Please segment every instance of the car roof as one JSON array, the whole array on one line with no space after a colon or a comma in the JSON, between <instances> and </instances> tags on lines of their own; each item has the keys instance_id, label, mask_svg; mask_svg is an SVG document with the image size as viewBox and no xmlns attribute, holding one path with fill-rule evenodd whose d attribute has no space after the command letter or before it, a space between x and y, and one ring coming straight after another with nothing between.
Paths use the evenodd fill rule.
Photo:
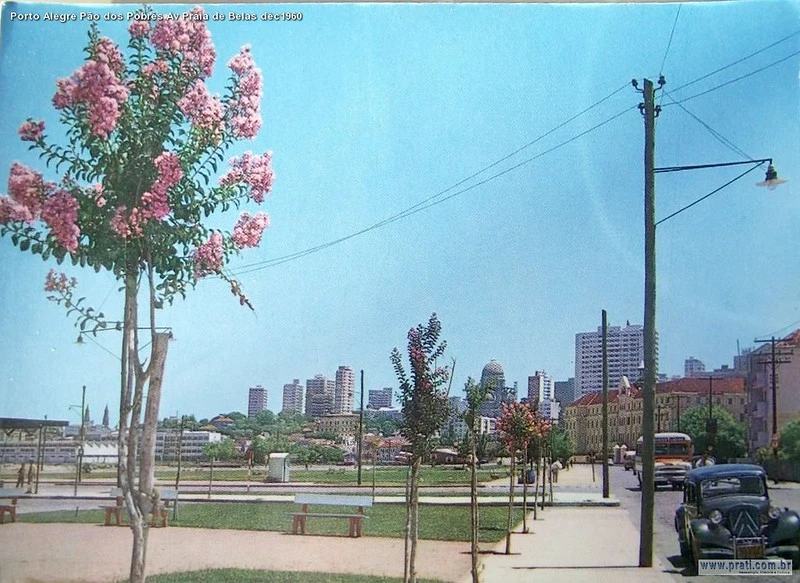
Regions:
<instances>
[{"instance_id":1,"label":"car roof","mask_svg":"<svg viewBox=\"0 0 800 583\"><path fill-rule=\"evenodd\" d=\"M691 470L687 475L687 480L696 481L719 477L744 476L765 476L766 472L762 467L754 464L719 464L717 465L705 466Z\"/></svg>"}]
</instances>

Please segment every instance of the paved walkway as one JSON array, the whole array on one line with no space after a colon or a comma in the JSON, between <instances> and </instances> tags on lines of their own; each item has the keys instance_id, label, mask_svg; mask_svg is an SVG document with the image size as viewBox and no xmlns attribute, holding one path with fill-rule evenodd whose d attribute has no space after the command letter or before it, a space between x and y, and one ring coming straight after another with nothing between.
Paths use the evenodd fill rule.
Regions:
<instances>
[{"instance_id":1,"label":"paved walkway","mask_svg":"<svg viewBox=\"0 0 800 583\"><path fill-rule=\"evenodd\" d=\"M532 533L521 534L521 524L517 529L518 534L512 535L511 555L505 555L505 540L494 546L493 552L482 555L483 574L481 580L486 583L546 582L551 583L595 583L599 580L620 583L655 583L673 581L660 563L649 569L637 568L639 535L622 508L555 508L540 513L538 521L529 521ZM471 578L467 575L462 578L462 583L470 582Z\"/></svg>"},{"instance_id":2,"label":"paved walkway","mask_svg":"<svg viewBox=\"0 0 800 583\"><path fill-rule=\"evenodd\" d=\"M199 529L191 528L151 529L148 551L148 574L218 568L356 573L403 577L403 539L368 537L356 539L326 536L296 536L273 532ZM92 525L15 523L0 526L0 580L4 583L106 583L127 579L131 550L131 534L128 528L107 528ZM468 542L419 541L417 567L420 576L448 581L459 581L469 570Z\"/></svg>"}]
</instances>

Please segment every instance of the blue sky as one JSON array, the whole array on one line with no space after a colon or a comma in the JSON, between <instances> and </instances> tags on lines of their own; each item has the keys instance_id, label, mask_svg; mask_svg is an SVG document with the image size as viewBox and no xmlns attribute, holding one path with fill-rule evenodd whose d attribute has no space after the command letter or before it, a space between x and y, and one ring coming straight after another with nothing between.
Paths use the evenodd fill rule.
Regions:
<instances>
[{"instance_id":1,"label":"blue sky","mask_svg":"<svg viewBox=\"0 0 800 583\"><path fill-rule=\"evenodd\" d=\"M269 389L269 408L280 410L282 384L321 373L332 376L341 363L365 370L367 389L395 385L388 353L404 343L406 330L437 311L456 366L454 392L494 357L504 365L507 380L525 386L528 375L543 368L559 381L574 374L574 333L597 328L604 307L612 324L641 323L643 309L642 120L635 108L604 126L508 174L416 215L301 259L240 276L257 313L240 308L222 281L204 280L187 300L159 313L160 324L173 326L161 414L193 413L200 417L246 408L248 385L261 384ZM679 5L304 5L279 7L304 13L302 22L209 22L218 57L211 89L221 91L226 61L247 42L264 74L263 127L258 137L230 152L273 150L277 182L264 206L273 220L260 249L244 254L231 269L287 254L351 233L422 200L513 151L635 78L658 77ZM661 373L681 374L684 358L694 355L714 367L732 360L738 340L747 347L755 337L800 326L799 198L798 56L683 105L753 158L771 157L790 183L773 193L753 186L764 174L757 170L658 230L658 319ZM111 331L80 347L75 327L41 290L49 264L19 251L6 239L0 241L0 415L78 419L67 407L78 401L82 384L96 419L107 402L116 421L119 338ZM800 35L681 91L677 88L800 29L796 2L757 2L683 4L662 72L678 101L750 72L800 49ZM50 104L56 81L79 67L89 22L10 22L10 12L68 12L65 6L5 5L0 62L0 158L4 184L12 160L37 165L15 133L27 116L45 119L54 136L57 118ZM657 125L657 166L741 160L666 97ZM736 167L658 176L657 215L662 217L738 175ZM546 150L639 102L631 87L494 169L499 170ZM108 314L120 313L118 286L109 275L67 267L79 280L79 293ZM100 21L101 33L123 42L127 25ZM207 7L207 11L261 13L263 6ZM74 8L103 15L108 7ZM218 223L232 225L235 214Z\"/></svg>"}]
</instances>

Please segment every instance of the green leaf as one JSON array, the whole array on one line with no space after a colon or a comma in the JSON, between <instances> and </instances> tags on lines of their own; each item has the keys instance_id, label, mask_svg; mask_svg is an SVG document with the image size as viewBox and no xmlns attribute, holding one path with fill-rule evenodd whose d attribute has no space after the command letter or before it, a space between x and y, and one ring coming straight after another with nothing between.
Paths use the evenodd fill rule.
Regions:
<instances>
[{"instance_id":1,"label":"green leaf","mask_svg":"<svg viewBox=\"0 0 800 583\"><path fill-rule=\"evenodd\" d=\"M27 251L30 246L30 241L29 239L25 239L20 242L19 247L21 251Z\"/></svg>"},{"instance_id":2,"label":"green leaf","mask_svg":"<svg viewBox=\"0 0 800 583\"><path fill-rule=\"evenodd\" d=\"M20 239L19 235L15 233L15 234L12 235L11 239L14 246L17 246L19 243L19 239Z\"/></svg>"},{"instance_id":3,"label":"green leaf","mask_svg":"<svg viewBox=\"0 0 800 583\"><path fill-rule=\"evenodd\" d=\"M40 254L41 253L43 249L43 245L41 243L37 242L32 245L31 250L32 252L36 254Z\"/></svg>"}]
</instances>

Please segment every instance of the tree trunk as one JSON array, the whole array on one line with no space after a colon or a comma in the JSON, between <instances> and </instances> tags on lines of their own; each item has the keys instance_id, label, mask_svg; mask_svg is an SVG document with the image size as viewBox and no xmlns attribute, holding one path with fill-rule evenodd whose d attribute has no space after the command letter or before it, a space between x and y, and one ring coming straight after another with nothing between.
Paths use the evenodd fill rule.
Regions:
<instances>
[{"instance_id":1,"label":"tree trunk","mask_svg":"<svg viewBox=\"0 0 800 583\"><path fill-rule=\"evenodd\" d=\"M546 488L546 484L548 477L548 459L543 456L542 459L542 477L541 484L542 482L541 495L541 508L543 511L545 502Z\"/></svg>"},{"instance_id":2,"label":"tree trunk","mask_svg":"<svg viewBox=\"0 0 800 583\"><path fill-rule=\"evenodd\" d=\"M537 494L538 490L538 482L534 481L534 488L533 492L534 494L533 513L533 517L534 521L537 520L537 516L538 498ZM537 480L539 475L538 468L538 454L534 459L530 460L531 469L536 469Z\"/></svg>"},{"instance_id":3,"label":"tree trunk","mask_svg":"<svg viewBox=\"0 0 800 583\"><path fill-rule=\"evenodd\" d=\"M478 545L479 537L479 515L477 493L477 472L476 468L477 456L474 435L470 440L471 449L470 480L471 521L471 567L472 583L479 583L478 565L479 551Z\"/></svg>"},{"instance_id":4,"label":"tree trunk","mask_svg":"<svg viewBox=\"0 0 800 583\"><path fill-rule=\"evenodd\" d=\"M409 575L410 555L409 556L411 533L411 468L410 464L407 468L406 485L405 496L406 494L406 518L405 527L404 550L404 583L408 583L409 579Z\"/></svg>"},{"instance_id":5,"label":"tree trunk","mask_svg":"<svg viewBox=\"0 0 800 583\"><path fill-rule=\"evenodd\" d=\"M214 462L215 458L213 455L211 458L210 465L210 469L208 489L208 499L211 499L212 488L213 478L213 474Z\"/></svg>"},{"instance_id":6,"label":"tree trunk","mask_svg":"<svg viewBox=\"0 0 800 583\"><path fill-rule=\"evenodd\" d=\"M510 484L509 497L507 521L507 530L506 539L505 554L511 554L511 535L513 527L513 514L514 494L515 462L516 457L513 448L508 448L511 450L510 471Z\"/></svg>"},{"instance_id":7,"label":"tree trunk","mask_svg":"<svg viewBox=\"0 0 800 583\"><path fill-rule=\"evenodd\" d=\"M527 444L524 445L523 452L523 533L527 534L529 531L527 524L527 494L528 486L527 463Z\"/></svg>"},{"instance_id":8,"label":"tree trunk","mask_svg":"<svg viewBox=\"0 0 800 583\"><path fill-rule=\"evenodd\" d=\"M412 463L411 480L411 531L409 561L409 583L417 583L417 576L415 566L418 536L418 488L419 472L422 461L420 457L416 457Z\"/></svg>"}]
</instances>

